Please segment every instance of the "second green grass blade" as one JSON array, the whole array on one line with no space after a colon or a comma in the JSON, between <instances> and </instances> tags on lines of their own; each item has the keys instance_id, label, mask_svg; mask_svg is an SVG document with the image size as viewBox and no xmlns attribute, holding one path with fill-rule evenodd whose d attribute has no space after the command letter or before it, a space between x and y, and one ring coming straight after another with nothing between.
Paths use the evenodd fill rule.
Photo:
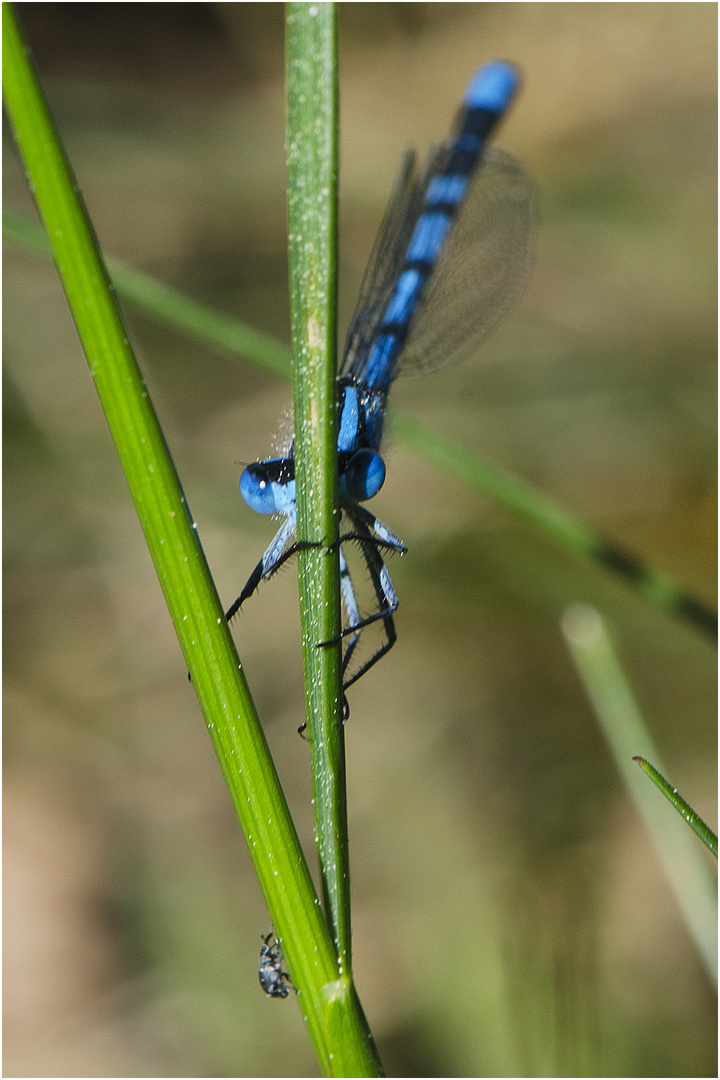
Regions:
<instances>
[{"instance_id":1,"label":"second green grass blade","mask_svg":"<svg viewBox=\"0 0 720 1080\"><path fill-rule=\"evenodd\" d=\"M324 1072L328 1075L375 1075L374 1060L368 1053L363 1018L347 980L338 980L337 958L283 794L170 455L118 312L94 236L16 23L12 4L3 4L4 56L3 85L7 108L38 207L53 245L53 252L90 368L217 754L297 990L299 1002Z\"/></svg>"},{"instance_id":2,"label":"second green grass blade","mask_svg":"<svg viewBox=\"0 0 720 1080\"><path fill-rule=\"evenodd\" d=\"M654 766L640 756L636 756L632 759L639 765L668 801L699 837L711 853L718 859L718 837L700 817L680 794L677 789L673 788Z\"/></svg>"},{"instance_id":3,"label":"second green grass blade","mask_svg":"<svg viewBox=\"0 0 720 1080\"><path fill-rule=\"evenodd\" d=\"M563 615L562 628L571 654L622 778L645 823L690 932L712 980L717 986L717 912L716 887L696 841L675 814L661 804L635 765L634 758L639 755L659 763L660 757L621 665L610 635L599 612L587 605L574 605Z\"/></svg>"}]
</instances>

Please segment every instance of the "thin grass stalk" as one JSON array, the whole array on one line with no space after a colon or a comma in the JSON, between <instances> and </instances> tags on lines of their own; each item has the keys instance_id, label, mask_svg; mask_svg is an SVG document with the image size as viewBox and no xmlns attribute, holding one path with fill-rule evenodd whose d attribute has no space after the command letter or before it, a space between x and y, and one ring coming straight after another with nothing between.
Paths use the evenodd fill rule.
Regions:
<instances>
[{"instance_id":1,"label":"thin grass stalk","mask_svg":"<svg viewBox=\"0 0 720 1080\"><path fill-rule=\"evenodd\" d=\"M38 209L51 242L52 252L168 606L194 686L298 993L298 1000L324 1073L333 1076L377 1075L376 1058L370 1050L365 1020L354 993L339 985L337 957L274 766L168 449L125 331L91 225L36 76L11 4L3 4L3 90L8 113Z\"/></svg>"}]
</instances>

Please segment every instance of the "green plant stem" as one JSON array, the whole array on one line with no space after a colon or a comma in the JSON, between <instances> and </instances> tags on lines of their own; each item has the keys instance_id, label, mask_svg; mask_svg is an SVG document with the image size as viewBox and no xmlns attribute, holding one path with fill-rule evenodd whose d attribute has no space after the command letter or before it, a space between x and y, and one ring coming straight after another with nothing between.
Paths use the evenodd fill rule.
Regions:
<instances>
[{"instance_id":1,"label":"green plant stem","mask_svg":"<svg viewBox=\"0 0 720 1080\"><path fill-rule=\"evenodd\" d=\"M21 36L11 3L3 4L3 88L7 109L40 215L51 240L53 255L187 664L219 760L298 995L298 1000L325 1075L337 1076L376 1075L362 1014L347 978L339 978L337 958L259 721L188 509L160 427L125 332L96 242Z\"/></svg>"},{"instance_id":2,"label":"green plant stem","mask_svg":"<svg viewBox=\"0 0 720 1080\"><path fill-rule=\"evenodd\" d=\"M335 340L337 241L337 38L335 4L287 3L286 22L288 207L297 498L297 533L300 544L298 566L308 738L310 743L315 827L326 912L337 946L340 974L337 1018L358 1054L356 1075L382 1075L379 1059L352 980L349 867L340 628L338 473L337 469L337 402Z\"/></svg>"},{"instance_id":3,"label":"green plant stem","mask_svg":"<svg viewBox=\"0 0 720 1080\"><path fill-rule=\"evenodd\" d=\"M718 837L707 825L686 801L650 763L640 756L636 756L632 759L640 766L689 826L700 838L713 855L718 859Z\"/></svg>"},{"instance_id":4,"label":"green plant stem","mask_svg":"<svg viewBox=\"0 0 720 1080\"><path fill-rule=\"evenodd\" d=\"M149 275L127 266L118 260L106 256L104 260L112 283L118 295L174 329L192 335L205 345L210 343L237 356L244 356L267 371L279 377L289 379L291 374L291 351L273 338L162 283ZM3 236L37 255L51 256L51 249L47 236L38 226L12 211L3 210Z\"/></svg>"},{"instance_id":5,"label":"green plant stem","mask_svg":"<svg viewBox=\"0 0 720 1080\"><path fill-rule=\"evenodd\" d=\"M298 540L315 545L299 552L299 583L308 734L311 748L314 805L317 839L325 899L343 970L350 975L350 908L341 676L339 567L338 556L337 402L335 350L337 147L337 65L334 5L287 4L287 131L289 247L294 365L293 369ZM318 643L337 640L335 646L318 648Z\"/></svg>"},{"instance_id":6,"label":"green plant stem","mask_svg":"<svg viewBox=\"0 0 720 1080\"><path fill-rule=\"evenodd\" d=\"M659 762L660 757L623 671L612 640L599 613L588 605L574 605L563 614L562 627L569 650L626 787L644 821L688 927L713 982L717 986L717 904L715 884L697 846L682 822L658 801L636 768L633 760L637 755Z\"/></svg>"},{"instance_id":7,"label":"green plant stem","mask_svg":"<svg viewBox=\"0 0 720 1080\"><path fill-rule=\"evenodd\" d=\"M463 448L404 412L394 411L393 416L394 429L400 437L418 453L488 496L553 540L563 549L577 553L612 571L658 607L685 620L717 641L717 614L682 590L671 578L648 566L620 547L602 537L584 522L546 495L489 460Z\"/></svg>"}]
</instances>

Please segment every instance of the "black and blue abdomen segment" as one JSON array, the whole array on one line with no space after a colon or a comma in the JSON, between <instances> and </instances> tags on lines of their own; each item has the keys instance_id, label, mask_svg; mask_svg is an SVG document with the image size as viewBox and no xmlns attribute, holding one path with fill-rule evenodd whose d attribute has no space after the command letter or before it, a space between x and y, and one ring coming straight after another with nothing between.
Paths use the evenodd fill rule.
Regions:
<instances>
[{"instance_id":1,"label":"black and blue abdomen segment","mask_svg":"<svg viewBox=\"0 0 720 1080\"><path fill-rule=\"evenodd\" d=\"M485 143L510 103L518 87L519 76L515 68L506 62L495 61L480 68L467 87L452 139L442 156L438 171L429 178L418 218L408 244L404 264L393 293L381 319L363 371L363 380L369 386L381 392L386 392L393 377L397 360L407 336L426 284L441 253L456 212L466 194L474 172L480 163Z\"/></svg>"}]
</instances>

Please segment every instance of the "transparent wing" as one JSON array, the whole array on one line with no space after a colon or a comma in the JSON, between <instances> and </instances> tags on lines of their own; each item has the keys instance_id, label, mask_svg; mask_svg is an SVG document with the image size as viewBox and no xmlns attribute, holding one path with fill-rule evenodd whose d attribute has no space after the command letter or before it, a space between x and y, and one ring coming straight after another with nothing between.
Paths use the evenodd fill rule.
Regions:
<instances>
[{"instance_id":1,"label":"transparent wing","mask_svg":"<svg viewBox=\"0 0 720 1080\"><path fill-rule=\"evenodd\" d=\"M361 379L366 359L375 335L375 331L394 290L397 279L404 262L405 254L414 225L422 209L422 201L428 174L420 180L417 176L415 154L410 152L405 155L397 183L374 245L370 260L365 272L355 313L351 324L339 373Z\"/></svg>"},{"instance_id":2,"label":"transparent wing","mask_svg":"<svg viewBox=\"0 0 720 1080\"><path fill-rule=\"evenodd\" d=\"M462 360L480 344L519 300L528 282L533 262L532 241L538 214L534 182L511 154L489 146L485 152L412 320L407 340L398 360L397 374L412 372L423 374Z\"/></svg>"}]
</instances>

